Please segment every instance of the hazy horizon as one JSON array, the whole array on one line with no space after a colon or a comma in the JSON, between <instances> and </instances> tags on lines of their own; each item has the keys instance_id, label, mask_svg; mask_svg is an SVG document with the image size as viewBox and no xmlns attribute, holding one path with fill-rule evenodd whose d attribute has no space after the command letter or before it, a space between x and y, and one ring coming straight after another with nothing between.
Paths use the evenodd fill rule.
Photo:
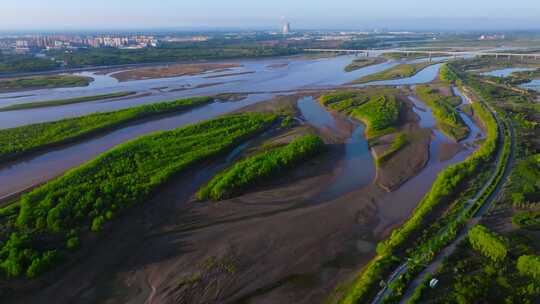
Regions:
<instances>
[{"instance_id":1,"label":"hazy horizon","mask_svg":"<svg viewBox=\"0 0 540 304\"><path fill-rule=\"evenodd\" d=\"M427 0L404 1L384 0L362 4L352 0L322 1L318 0L310 1L303 0L290 3L284 0L276 0L269 4L243 0L232 0L225 2L217 0L202 0L180 3L170 0L159 1L158 6L154 1L140 0L120 0L114 1L96 0L91 2L79 0L53 0L45 2L38 0L28 0L22 1L4 0L0 14L0 31L73 30L82 30L177 29L273 29L278 27L281 20L285 18L297 29L355 29L380 28L411 30L529 30L540 29L540 24L536 24L540 13L540 3L529 0L517 0L512 2L480 0L475 2L462 0L456 0L451 3L445 2L442 6Z\"/></svg>"}]
</instances>

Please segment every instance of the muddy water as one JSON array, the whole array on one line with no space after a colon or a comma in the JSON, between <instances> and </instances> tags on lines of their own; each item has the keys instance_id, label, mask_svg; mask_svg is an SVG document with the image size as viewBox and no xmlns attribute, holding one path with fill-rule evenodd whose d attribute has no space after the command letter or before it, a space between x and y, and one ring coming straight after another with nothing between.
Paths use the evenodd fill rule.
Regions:
<instances>
[{"instance_id":1,"label":"muddy water","mask_svg":"<svg viewBox=\"0 0 540 304\"><path fill-rule=\"evenodd\" d=\"M98 155L124 142L152 132L174 129L192 123L212 118L235 110L247 105L253 104L272 97L272 95L264 94L250 96L242 101L221 103L217 102L183 113L171 115L158 119L132 125L84 142L53 150L35 157L25 159L0 167L0 199L38 184L61 174L71 168L79 165L94 158Z\"/></svg>"},{"instance_id":2,"label":"muddy water","mask_svg":"<svg viewBox=\"0 0 540 304\"><path fill-rule=\"evenodd\" d=\"M337 177L317 198L318 201L327 201L338 197L344 194L372 183L376 172L372 155L369 148L368 143L364 136L365 128L363 124L350 120L354 127L351 135L344 145L345 155L340 165L341 169ZM337 133L341 132L337 127L336 119L327 110L311 97L306 97L298 100L298 106L303 116L307 122L319 129L323 129L327 128Z\"/></svg>"},{"instance_id":3,"label":"muddy water","mask_svg":"<svg viewBox=\"0 0 540 304\"><path fill-rule=\"evenodd\" d=\"M353 60L355 56L339 56L334 58L308 60L295 57L258 60L226 61L241 64L241 67L222 72L206 73L190 76L120 82L108 75L101 75L90 72L78 73L82 75L92 77L96 79L87 87L46 89L28 92L30 96L20 96L25 94L19 92L0 94L0 107L19 103L34 102L79 97L123 91L134 91L140 94L149 95L115 101L98 101L55 107L6 112L0 112L0 128L8 128L33 123L57 120L62 118L78 116L90 113L117 110L139 105L193 96L209 95L226 92L237 92L244 93L261 92L292 91L308 88L313 89L344 84L366 75L378 72L399 64L393 61L371 66L348 73L343 68ZM224 75L239 72L254 72L250 74L233 75L217 78L206 78L210 76ZM270 66L277 64L287 65L276 69Z\"/></svg>"},{"instance_id":4,"label":"muddy water","mask_svg":"<svg viewBox=\"0 0 540 304\"><path fill-rule=\"evenodd\" d=\"M308 88L326 87L346 83L363 76L384 70L400 63L393 61L368 67L349 73L344 72L344 68L355 56L340 56L335 58L312 60L292 58L246 61L239 61L243 66L233 72L254 71L254 74L229 76L215 80L206 77L226 74L232 71L213 72L190 76L123 82L118 82L109 75L100 75L89 72L78 73L82 75L96 78L88 87L78 88L64 88L33 91L27 97L20 93L0 94L2 105L40 100L55 99L106 93L113 91L133 90L140 92L151 92L151 96L115 101L100 101L56 107L25 110L0 113L0 129L82 115L99 111L111 111L148 103L183 97L235 91L239 92L289 90ZM253 94L245 101L226 103L215 103L189 112L130 126L88 141L48 152L35 157L16 162L0 168L0 198L13 194L61 174L68 169L83 163L119 144L142 135L161 130L168 130L216 116L271 97L271 94ZM373 162L366 142L363 138L363 125L356 123L356 127L345 148L346 152L343 174L329 190L329 195L334 196L371 182L374 176ZM326 118L329 128L336 128L335 123L330 114L319 108L308 107L303 108L307 117L310 110L315 113L311 116L312 123L317 124L323 113L328 113ZM401 83L427 81L437 76L434 66ZM224 82L220 85L191 90L173 91L175 88L183 88L216 82ZM278 68L269 68L271 64L287 63L285 67ZM358 173L357 167L365 168L362 172ZM312 102L307 104L318 105Z\"/></svg>"},{"instance_id":5,"label":"muddy water","mask_svg":"<svg viewBox=\"0 0 540 304\"><path fill-rule=\"evenodd\" d=\"M244 93L289 91L324 88L346 84L358 78L388 69L401 63L424 61L428 59L408 61L392 61L370 66L351 72L345 72L344 67L357 57L354 56L337 56L339 57L313 60L308 60L295 57L257 60L226 61L243 65L226 71L203 73L196 75L166 78L119 82L109 74L103 75L92 72L82 72L76 74L94 78L90 85L85 87L46 89L26 92L17 92L0 94L0 107L22 103L63 99L125 91L138 92L137 96L120 100L105 100L54 107L5 112L0 112L0 128L7 128L34 123L52 121L64 118L84 115L90 113L112 111L149 103L159 102L181 98L230 92ZM366 85L393 85L425 83L435 79L440 64L436 64L423 70L413 77L400 80L373 82ZM286 66L275 68L270 66L278 64L286 64ZM250 72L250 74L236 75L228 74ZM222 75L226 77L207 78Z\"/></svg>"},{"instance_id":6,"label":"muddy water","mask_svg":"<svg viewBox=\"0 0 540 304\"><path fill-rule=\"evenodd\" d=\"M484 136L483 132L475 122L467 115L461 111L459 111L459 113L461 117L467 126L469 126L470 132L468 136L468 137L463 140L462 139L462 143L471 143ZM455 95L460 97L462 101L462 105L471 104L470 100L466 98L460 90L456 87L452 87L452 89Z\"/></svg>"},{"instance_id":7,"label":"muddy water","mask_svg":"<svg viewBox=\"0 0 540 304\"><path fill-rule=\"evenodd\" d=\"M163 87L185 87L186 85L201 84L217 80L204 78L231 72L208 73L192 76L137 81L119 82L107 75L98 75L88 72L79 73L80 75L96 77L89 87L79 88L64 88L32 91L32 96L19 97L23 94L0 94L1 97L12 96L1 100L2 104L40 100L49 97L55 99L102 93L109 91L134 90L150 90L154 93L150 96L118 101L100 101L56 107L7 112L0 113L0 128L14 127L31 123L55 120L62 118L82 115L90 112L115 110L147 103L155 102L194 95L205 95L235 90L248 92L254 90L299 89L305 86L314 87L341 84L368 74L384 70L399 63L389 62L372 66L346 74L342 69L355 57L351 56L341 56L336 58L313 60L303 60L290 58L252 61L242 61L243 66L239 70L257 71L253 74L227 77L222 87L217 86L169 93L163 91ZM119 144L142 135L161 130L168 130L216 116L271 97L273 94L252 94L245 101L226 103L215 103L189 112L130 126L80 144L75 144L7 165L0 168L0 198L4 197L23 190L61 174L68 169L83 163ZM357 124L354 134L346 146L347 154L343 177L336 184L334 194L371 182L373 174L372 161L367 149L367 144L360 135L363 131L363 125ZM347 164L365 164L366 170L361 178L355 180L357 165L351 166ZM286 63L287 67L277 68L269 68L269 64Z\"/></svg>"},{"instance_id":8,"label":"muddy water","mask_svg":"<svg viewBox=\"0 0 540 304\"><path fill-rule=\"evenodd\" d=\"M432 81L438 76L439 70L442 64L443 63L438 63L427 67L411 77L393 80L375 81L360 85L358 86L379 85L408 85L421 84L428 83Z\"/></svg>"},{"instance_id":9,"label":"muddy water","mask_svg":"<svg viewBox=\"0 0 540 304\"><path fill-rule=\"evenodd\" d=\"M430 158L425 168L417 175L408 181L395 191L390 193L381 200L377 202L378 207L379 223L375 230L376 234L384 233L390 227L403 221L403 216L411 213L431 187L438 174L448 166L454 164L464 161L470 155L474 152L475 148L464 145L461 151L448 160L440 161L438 155L441 144L453 142L453 141L436 129L436 122L431 110L421 101L414 97L409 97L414 105L413 109L420 119L420 125L425 128L431 128L433 133L430 148ZM464 120L471 130L471 134L463 142L471 141L479 136L483 136L481 129L471 120L465 114L461 113Z\"/></svg>"}]
</instances>

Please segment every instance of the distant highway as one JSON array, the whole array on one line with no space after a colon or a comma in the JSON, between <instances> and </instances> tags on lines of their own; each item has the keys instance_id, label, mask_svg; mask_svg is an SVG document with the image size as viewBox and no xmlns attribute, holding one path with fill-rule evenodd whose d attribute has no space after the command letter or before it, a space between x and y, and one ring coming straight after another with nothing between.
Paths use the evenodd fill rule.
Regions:
<instances>
[{"instance_id":1,"label":"distant highway","mask_svg":"<svg viewBox=\"0 0 540 304\"><path fill-rule=\"evenodd\" d=\"M469 56L492 56L496 58L508 58L517 57L523 59L527 58L529 59L540 60L540 53L515 53L493 52L486 50L464 51L440 51L418 50L389 49L383 50L354 49L310 49L303 49L307 52L329 52L336 53L359 54L367 54L365 55L373 54L394 53L409 54L407 55L418 54L431 56L436 55L442 55L458 57Z\"/></svg>"}]
</instances>

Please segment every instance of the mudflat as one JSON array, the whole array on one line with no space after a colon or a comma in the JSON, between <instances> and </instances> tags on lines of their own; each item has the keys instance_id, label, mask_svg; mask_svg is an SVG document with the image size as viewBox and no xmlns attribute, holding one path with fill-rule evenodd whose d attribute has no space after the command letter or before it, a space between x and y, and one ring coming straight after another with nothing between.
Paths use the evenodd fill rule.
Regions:
<instances>
[{"instance_id":1,"label":"mudflat","mask_svg":"<svg viewBox=\"0 0 540 304\"><path fill-rule=\"evenodd\" d=\"M243 65L237 64L213 63L202 63L198 64L174 64L165 66L145 68L138 68L114 73L110 76L122 82L125 81L137 80L152 79L183 76L194 75L211 71L216 72L225 71L229 69L241 67Z\"/></svg>"}]
</instances>

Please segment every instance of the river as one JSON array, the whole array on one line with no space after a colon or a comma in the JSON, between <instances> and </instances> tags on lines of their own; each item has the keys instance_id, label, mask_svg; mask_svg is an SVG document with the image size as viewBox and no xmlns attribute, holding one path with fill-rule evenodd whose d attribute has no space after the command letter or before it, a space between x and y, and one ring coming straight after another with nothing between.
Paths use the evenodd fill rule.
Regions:
<instances>
[{"instance_id":1,"label":"river","mask_svg":"<svg viewBox=\"0 0 540 304\"><path fill-rule=\"evenodd\" d=\"M152 93L148 96L116 101L99 101L54 107L5 112L0 112L0 128L8 128L33 123L56 120L95 112L116 110L143 104L197 95L206 95L227 92L244 92L249 94L244 100L232 102L216 102L184 113L168 115L164 117L137 123L83 142L62 147L14 162L3 165L0 169L0 199L21 191L61 174L67 170L92 159L98 155L121 143L155 131L168 130L215 117L276 96L281 91L292 93L297 90L333 87L344 84L363 76L381 71L400 63L402 61L391 61L371 66L349 73L344 72L344 67L353 60L355 56L340 56L336 57L310 60L301 58L281 58L239 61L243 66L233 72L254 71L256 73L209 79L205 77L231 73L233 71L160 79L120 82L116 81L108 75L98 75L88 72L82 72L97 79L88 87L51 89L4 94L0 94L0 104L5 105L16 103L91 95L128 90L134 90L140 93ZM347 146L346 164L342 180L337 182L335 193L340 193L352 187L357 187L371 180L374 171L370 153L367 153L367 144L363 137L363 125L356 123L356 128ZM439 64L434 64L412 77L398 82L402 84L412 84L428 82L434 79L437 75ZM190 90L172 91L187 85L194 86L216 81L223 82L219 85ZM362 179L354 180L346 176L353 175L357 165L365 165L366 171ZM33 95L24 97L16 97L22 95ZM283 67L271 67L279 64Z\"/></svg>"}]
</instances>

